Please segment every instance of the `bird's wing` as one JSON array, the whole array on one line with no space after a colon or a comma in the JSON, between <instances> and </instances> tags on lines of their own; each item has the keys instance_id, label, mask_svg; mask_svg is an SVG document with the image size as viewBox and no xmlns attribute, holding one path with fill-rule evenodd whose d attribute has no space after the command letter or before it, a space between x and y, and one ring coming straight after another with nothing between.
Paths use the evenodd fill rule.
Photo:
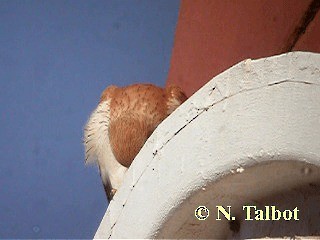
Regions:
<instances>
[{"instance_id":1,"label":"bird's wing","mask_svg":"<svg viewBox=\"0 0 320 240\"><path fill-rule=\"evenodd\" d=\"M98 165L99 169L100 177L101 177L104 188L106 195L107 198L109 202L111 201L113 197L113 193L112 189L113 189L109 178L104 176L104 172L103 169L101 169L100 165Z\"/></svg>"}]
</instances>

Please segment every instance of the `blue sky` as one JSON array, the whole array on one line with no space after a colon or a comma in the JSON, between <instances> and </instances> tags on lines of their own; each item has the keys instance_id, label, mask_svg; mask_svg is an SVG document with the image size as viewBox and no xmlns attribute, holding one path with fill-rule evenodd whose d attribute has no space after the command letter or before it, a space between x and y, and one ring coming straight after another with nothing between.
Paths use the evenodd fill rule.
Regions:
<instances>
[{"instance_id":1,"label":"blue sky","mask_svg":"<svg viewBox=\"0 0 320 240\"><path fill-rule=\"evenodd\" d=\"M179 0L144 1L81 1L47 1L25 1L1 0L0 5L0 126L1 133L0 144L1 159L0 164L0 238L92 238L106 210L107 203L98 172L97 167L85 167L82 140L82 129L90 113L96 105L103 89L110 84L126 85L138 82L149 82L163 86L168 73L175 28L179 9Z\"/></svg>"}]
</instances>

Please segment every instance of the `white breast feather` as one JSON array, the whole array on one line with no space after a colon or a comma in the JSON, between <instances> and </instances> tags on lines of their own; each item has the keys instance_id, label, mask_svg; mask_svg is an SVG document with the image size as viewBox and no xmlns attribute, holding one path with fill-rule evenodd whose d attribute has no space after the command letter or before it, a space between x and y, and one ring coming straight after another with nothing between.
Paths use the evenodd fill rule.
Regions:
<instances>
[{"instance_id":1,"label":"white breast feather","mask_svg":"<svg viewBox=\"0 0 320 240\"><path fill-rule=\"evenodd\" d=\"M100 167L100 171L103 182L109 181L112 187L118 189L123 179L125 172L128 170L118 162L113 154L110 144L109 140L109 136L108 129L110 121L110 100L101 102L97 107L92 113L85 127L84 132L84 142L85 148L86 164L98 163Z\"/></svg>"}]
</instances>

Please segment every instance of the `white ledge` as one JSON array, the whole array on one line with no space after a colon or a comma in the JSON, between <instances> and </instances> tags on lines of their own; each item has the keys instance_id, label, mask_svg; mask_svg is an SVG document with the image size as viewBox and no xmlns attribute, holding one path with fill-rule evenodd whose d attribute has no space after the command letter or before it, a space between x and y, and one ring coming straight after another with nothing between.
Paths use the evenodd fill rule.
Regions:
<instances>
[{"instance_id":1,"label":"white ledge","mask_svg":"<svg viewBox=\"0 0 320 240\"><path fill-rule=\"evenodd\" d=\"M320 205L320 54L300 52L291 53L257 60L244 60L211 80L159 125L135 159L126 176L123 184L111 202L94 238L210 238L277 237L294 235L305 236L320 234L319 217ZM272 204L284 209L300 208L300 221L261 222L255 221L244 221L242 207L246 204L261 206ZM231 231L228 220L216 221L216 205L231 206L233 215L239 220L230 227L237 231ZM204 221L197 220L193 214L198 205L205 205L210 211L210 216Z\"/></svg>"}]
</instances>

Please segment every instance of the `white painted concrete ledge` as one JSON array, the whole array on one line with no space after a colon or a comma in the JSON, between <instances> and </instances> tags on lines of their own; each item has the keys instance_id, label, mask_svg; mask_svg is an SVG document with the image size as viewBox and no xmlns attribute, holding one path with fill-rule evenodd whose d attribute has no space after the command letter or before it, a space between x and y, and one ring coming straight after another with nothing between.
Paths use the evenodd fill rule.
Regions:
<instances>
[{"instance_id":1,"label":"white painted concrete ledge","mask_svg":"<svg viewBox=\"0 0 320 240\"><path fill-rule=\"evenodd\" d=\"M111 202L94 238L253 238L291 236L293 235L304 236L320 235L320 54L300 52L286 54L257 60L246 60L236 65L214 78L204 86L162 123L151 136L132 164L121 187ZM265 205L274 205L281 210L299 208L299 221L245 221L242 205L253 205L263 209ZM231 206L231 213L238 220L231 223L225 219L217 221L216 205ZM199 221L194 215L195 209L201 205L206 206L210 211L210 216L204 221Z\"/></svg>"}]
</instances>

